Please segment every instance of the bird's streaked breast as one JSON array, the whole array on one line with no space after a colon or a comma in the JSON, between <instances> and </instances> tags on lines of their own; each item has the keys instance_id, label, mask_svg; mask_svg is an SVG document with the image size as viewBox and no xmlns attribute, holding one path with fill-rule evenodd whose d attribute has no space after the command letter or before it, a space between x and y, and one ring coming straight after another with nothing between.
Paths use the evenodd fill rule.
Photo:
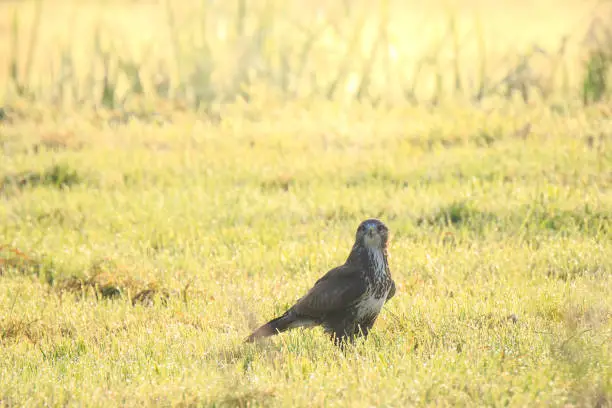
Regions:
<instances>
[{"instance_id":1,"label":"bird's streaked breast","mask_svg":"<svg viewBox=\"0 0 612 408\"><path fill-rule=\"evenodd\" d=\"M384 255L382 250L368 250L368 258L370 265L371 272L372 272L376 281L378 281L386 278L387 273L386 270L386 265Z\"/></svg>"},{"instance_id":2,"label":"bird's streaked breast","mask_svg":"<svg viewBox=\"0 0 612 408\"><path fill-rule=\"evenodd\" d=\"M385 292L381 294L380 298L375 291L368 290L356 305L357 317L358 321L366 318L378 315L384 304L388 294L389 288L387 288Z\"/></svg>"}]
</instances>

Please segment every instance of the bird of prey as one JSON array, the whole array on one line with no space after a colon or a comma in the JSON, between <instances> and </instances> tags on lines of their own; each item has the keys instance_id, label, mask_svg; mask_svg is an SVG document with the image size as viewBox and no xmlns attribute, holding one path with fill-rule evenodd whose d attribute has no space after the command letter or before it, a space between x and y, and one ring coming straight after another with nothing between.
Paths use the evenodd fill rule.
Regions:
<instances>
[{"instance_id":1,"label":"bird of prey","mask_svg":"<svg viewBox=\"0 0 612 408\"><path fill-rule=\"evenodd\" d=\"M345 263L331 270L318 280L311 289L281 316L274 319L255 330L245 341L252 342L259 338L271 336L294 328L322 326L335 344L341 345L348 341L352 343L357 336L367 336L385 303L394 296L396 289L390 273L387 249L388 229L384 223L376 219L369 219L362 222L357 229L355 242Z\"/></svg>"}]
</instances>

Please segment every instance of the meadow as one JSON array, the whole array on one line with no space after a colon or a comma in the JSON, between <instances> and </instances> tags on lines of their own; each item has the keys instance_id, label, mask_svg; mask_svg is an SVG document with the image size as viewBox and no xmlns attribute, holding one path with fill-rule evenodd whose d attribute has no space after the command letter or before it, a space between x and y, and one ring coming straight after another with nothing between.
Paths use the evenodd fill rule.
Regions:
<instances>
[{"instance_id":1,"label":"meadow","mask_svg":"<svg viewBox=\"0 0 612 408\"><path fill-rule=\"evenodd\" d=\"M612 115L605 58L591 47L597 32L593 14L605 15L595 3L566 1L506 2L338 2L235 2L59 1L0 1L0 78L3 85L0 114L0 407L27 406L521 406L606 407L612 403ZM242 343L251 330L291 305L327 270L344 262L361 220L377 216L390 227L390 265L398 294L386 304L370 336L341 352L319 329L292 331L255 344Z\"/></svg>"}]
</instances>

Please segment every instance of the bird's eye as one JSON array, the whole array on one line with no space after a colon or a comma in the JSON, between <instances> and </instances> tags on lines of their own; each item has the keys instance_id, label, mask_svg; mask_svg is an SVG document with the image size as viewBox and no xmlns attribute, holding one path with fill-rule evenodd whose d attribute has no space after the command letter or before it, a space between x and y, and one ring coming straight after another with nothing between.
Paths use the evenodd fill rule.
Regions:
<instances>
[{"instance_id":1,"label":"bird's eye","mask_svg":"<svg viewBox=\"0 0 612 408\"><path fill-rule=\"evenodd\" d=\"M380 232L383 232L385 229L386 228L382 225L378 225L377 229L379 233Z\"/></svg>"}]
</instances>

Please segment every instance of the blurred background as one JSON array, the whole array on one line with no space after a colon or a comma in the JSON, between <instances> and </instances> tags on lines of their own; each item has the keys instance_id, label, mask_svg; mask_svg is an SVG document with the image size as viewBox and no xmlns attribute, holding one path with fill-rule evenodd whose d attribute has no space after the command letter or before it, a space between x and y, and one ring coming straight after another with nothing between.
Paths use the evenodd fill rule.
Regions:
<instances>
[{"instance_id":1,"label":"blurred background","mask_svg":"<svg viewBox=\"0 0 612 408\"><path fill-rule=\"evenodd\" d=\"M460 0L452 1L346 0L342 1L218 0L123 0L0 0L0 97L4 106L18 100L37 101L67 108L82 107L106 108L145 113L178 108L212 113L218 104L231 101L278 100L321 98L346 102L361 101L376 104L440 104L451 99L477 104L490 98L518 99L527 103L544 100L571 101L589 104L609 99L612 58L612 1L561 0Z\"/></svg>"}]
</instances>

